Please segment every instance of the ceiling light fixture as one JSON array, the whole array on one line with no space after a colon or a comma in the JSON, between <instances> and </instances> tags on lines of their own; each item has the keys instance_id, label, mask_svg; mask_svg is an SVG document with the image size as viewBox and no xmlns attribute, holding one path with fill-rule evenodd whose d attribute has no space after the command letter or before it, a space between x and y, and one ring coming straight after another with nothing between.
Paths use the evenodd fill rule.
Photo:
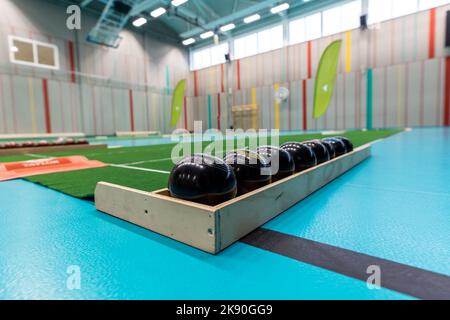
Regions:
<instances>
[{"instance_id":1,"label":"ceiling light fixture","mask_svg":"<svg viewBox=\"0 0 450 320\"><path fill-rule=\"evenodd\" d=\"M225 25L220 28L220 29L222 32L226 32L231 30L235 28L236 26L235 24L231 23L232 24Z\"/></svg>"},{"instance_id":2,"label":"ceiling light fixture","mask_svg":"<svg viewBox=\"0 0 450 320\"><path fill-rule=\"evenodd\" d=\"M167 12L167 10L165 8L161 7L159 8L158 8L152 11L150 14L153 18L157 18L161 16Z\"/></svg>"},{"instance_id":3,"label":"ceiling light fixture","mask_svg":"<svg viewBox=\"0 0 450 320\"><path fill-rule=\"evenodd\" d=\"M255 15L252 15L243 19L244 23L248 24L259 20L262 17L258 14L253 14Z\"/></svg>"},{"instance_id":4,"label":"ceiling light fixture","mask_svg":"<svg viewBox=\"0 0 450 320\"><path fill-rule=\"evenodd\" d=\"M192 44L196 42L197 41L193 38L188 38L190 39L187 39L183 41L182 42L183 45L187 46Z\"/></svg>"},{"instance_id":5,"label":"ceiling light fixture","mask_svg":"<svg viewBox=\"0 0 450 320\"><path fill-rule=\"evenodd\" d=\"M205 39L209 38L214 36L216 34L212 31L207 31L209 32L206 32L200 35L200 38Z\"/></svg>"},{"instance_id":6,"label":"ceiling light fixture","mask_svg":"<svg viewBox=\"0 0 450 320\"><path fill-rule=\"evenodd\" d=\"M135 19L132 24L136 27L140 27L146 24L147 23L147 19L142 17Z\"/></svg>"},{"instance_id":7,"label":"ceiling light fixture","mask_svg":"<svg viewBox=\"0 0 450 320\"><path fill-rule=\"evenodd\" d=\"M177 7L187 2L189 0L174 0L170 3L174 6Z\"/></svg>"},{"instance_id":8,"label":"ceiling light fixture","mask_svg":"<svg viewBox=\"0 0 450 320\"><path fill-rule=\"evenodd\" d=\"M276 14L289 9L290 7L291 6L287 3L282 3L284 4L281 4L275 7L271 8L271 10L270 10L272 14Z\"/></svg>"}]
</instances>

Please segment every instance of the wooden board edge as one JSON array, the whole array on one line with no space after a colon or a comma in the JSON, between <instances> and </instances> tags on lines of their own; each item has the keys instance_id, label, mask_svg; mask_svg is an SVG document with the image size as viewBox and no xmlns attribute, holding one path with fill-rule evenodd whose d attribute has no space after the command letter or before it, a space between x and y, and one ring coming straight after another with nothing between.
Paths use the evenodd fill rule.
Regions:
<instances>
[{"instance_id":1,"label":"wooden board edge","mask_svg":"<svg viewBox=\"0 0 450 320\"><path fill-rule=\"evenodd\" d=\"M252 193L247 197L236 202L230 202L226 205L217 209L220 223L220 251L225 249L240 239L284 212L310 195L344 174L367 159L371 156L371 146L357 149L347 157L343 157L336 159L339 161L328 162L311 170L306 171L302 174L298 174L286 180L282 183L273 184L271 188L259 189L257 193ZM296 194L292 191L302 186L304 187L303 193ZM276 203L276 206L268 209L269 204Z\"/></svg>"},{"instance_id":2,"label":"wooden board edge","mask_svg":"<svg viewBox=\"0 0 450 320\"><path fill-rule=\"evenodd\" d=\"M141 191L104 182L97 183L95 194L95 204L97 210L146 229L199 249L208 253L215 254L219 251L216 240L217 234L216 223L217 215L215 211L211 210L207 207L187 206L182 203L176 202L168 202L157 195L152 193Z\"/></svg>"}]
</instances>

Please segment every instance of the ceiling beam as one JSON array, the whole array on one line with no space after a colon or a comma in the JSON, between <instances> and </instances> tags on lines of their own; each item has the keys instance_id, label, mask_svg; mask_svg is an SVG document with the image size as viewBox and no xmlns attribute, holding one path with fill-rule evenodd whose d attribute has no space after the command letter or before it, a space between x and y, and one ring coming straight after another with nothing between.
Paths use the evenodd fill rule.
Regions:
<instances>
[{"instance_id":1,"label":"ceiling beam","mask_svg":"<svg viewBox=\"0 0 450 320\"><path fill-rule=\"evenodd\" d=\"M172 6L170 0L145 0L134 6L129 16L136 16L145 12L145 14L149 13L151 10L155 9L160 6L165 7L168 11L172 10L185 16L190 19L197 20L199 24L205 24L207 21L200 17L196 14L183 6L176 7Z\"/></svg>"},{"instance_id":2,"label":"ceiling beam","mask_svg":"<svg viewBox=\"0 0 450 320\"><path fill-rule=\"evenodd\" d=\"M83 8L87 6L94 1L92 0L85 0L81 3L81 7Z\"/></svg>"},{"instance_id":3,"label":"ceiling beam","mask_svg":"<svg viewBox=\"0 0 450 320\"><path fill-rule=\"evenodd\" d=\"M265 0L239 11L206 24L201 28L199 27L185 32L180 35L183 38L187 38L195 36L207 30L215 30L221 26L232 22L238 19L242 19L250 15L271 7L279 2L279 0Z\"/></svg>"}]
</instances>

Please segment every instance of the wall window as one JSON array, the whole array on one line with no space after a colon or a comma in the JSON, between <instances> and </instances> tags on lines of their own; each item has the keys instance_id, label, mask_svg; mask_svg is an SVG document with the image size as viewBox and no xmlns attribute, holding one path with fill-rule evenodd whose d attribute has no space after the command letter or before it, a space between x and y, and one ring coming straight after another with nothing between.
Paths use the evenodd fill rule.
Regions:
<instances>
[{"instance_id":1,"label":"wall window","mask_svg":"<svg viewBox=\"0 0 450 320\"><path fill-rule=\"evenodd\" d=\"M306 41L305 28L305 20L306 19L302 18L300 19L294 20L289 23L289 41L290 45L299 43L304 42Z\"/></svg>"},{"instance_id":2,"label":"wall window","mask_svg":"<svg viewBox=\"0 0 450 320\"><path fill-rule=\"evenodd\" d=\"M324 11L323 14L323 36L326 36L341 32L342 30L341 23L342 25L342 8L343 7L340 6L333 8Z\"/></svg>"},{"instance_id":3,"label":"wall window","mask_svg":"<svg viewBox=\"0 0 450 320\"><path fill-rule=\"evenodd\" d=\"M225 55L229 53L229 47L227 42L211 47L211 64L213 65L222 64L226 62Z\"/></svg>"},{"instance_id":4,"label":"wall window","mask_svg":"<svg viewBox=\"0 0 450 320\"><path fill-rule=\"evenodd\" d=\"M209 67L214 65L221 64L226 62L225 57L226 54L229 53L229 47L227 42L221 44L210 47L197 50L193 51L191 57L192 55L192 70L196 70Z\"/></svg>"},{"instance_id":5,"label":"wall window","mask_svg":"<svg viewBox=\"0 0 450 320\"><path fill-rule=\"evenodd\" d=\"M305 41L308 41L320 38L322 35L322 15L320 12L306 17L305 20Z\"/></svg>"},{"instance_id":6,"label":"wall window","mask_svg":"<svg viewBox=\"0 0 450 320\"><path fill-rule=\"evenodd\" d=\"M262 31L258 33L258 53L262 53L281 48L283 47L283 25L278 26Z\"/></svg>"},{"instance_id":7,"label":"wall window","mask_svg":"<svg viewBox=\"0 0 450 320\"><path fill-rule=\"evenodd\" d=\"M192 61L193 65L192 69L196 70L208 67L211 65L211 61L210 48L205 48L207 49L202 49L194 51L192 54Z\"/></svg>"},{"instance_id":8,"label":"wall window","mask_svg":"<svg viewBox=\"0 0 450 320\"><path fill-rule=\"evenodd\" d=\"M341 6L342 10L341 25L342 30L340 31L346 31L355 29L360 27L360 19L362 12L362 4L361 0L357 0L359 1L353 1L344 5Z\"/></svg>"},{"instance_id":9,"label":"wall window","mask_svg":"<svg viewBox=\"0 0 450 320\"><path fill-rule=\"evenodd\" d=\"M354 29L360 27L360 19L362 8L361 0L356 0L358 1L353 1L341 6L339 6L323 11L323 36L326 36Z\"/></svg>"},{"instance_id":10,"label":"wall window","mask_svg":"<svg viewBox=\"0 0 450 320\"><path fill-rule=\"evenodd\" d=\"M284 43L283 26L279 25L259 32L251 34L235 39L234 44L234 58L239 59L265 52L277 49L282 48Z\"/></svg>"},{"instance_id":11,"label":"wall window","mask_svg":"<svg viewBox=\"0 0 450 320\"><path fill-rule=\"evenodd\" d=\"M448 4L450 3L450 0L419 0L419 10L424 10L443 5Z\"/></svg>"},{"instance_id":12,"label":"wall window","mask_svg":"<svg viewBox=\"0 0 450 320\"><path fill-rule=\"evenodd\" d=\"M39 67L53 69L59 69L59 56L58 47L54 45L33 40L13 36L9 36L10 61L13 63L36 67Z\"/></svg>"},{"instance_id":13,"label":"wall window","mask_svg":"<svg viewBox=\"0 0 450 320\"><path fill-rule=\"evenodd\" d=\"M258 53L258 37L257 33L253 33L236 39L234 41L234 57L235 59L239 59L254 55Z\"/></svg>"},{"instance_id":14,"label":"wall window","mask_svg":"<svg viewBox=\"0 0 450 320\"><path fill-rule=\"evenodd\" d=\"M382 22L388 20L392 17L392 0L369 0L369 6L368 10L369 14L368 20L369 24L377 23Z\"/></svg>"}]
</instances>

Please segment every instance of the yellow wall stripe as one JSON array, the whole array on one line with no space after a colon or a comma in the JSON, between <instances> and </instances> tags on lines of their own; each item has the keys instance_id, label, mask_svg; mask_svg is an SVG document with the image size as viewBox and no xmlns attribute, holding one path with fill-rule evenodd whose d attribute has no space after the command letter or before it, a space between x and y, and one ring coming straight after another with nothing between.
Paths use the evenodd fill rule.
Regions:
<instances>
[{"instance_id":1,"label":"yellow wall stripe","mask_svg":"<svg viewBox=\"0 0 450 320\"><path fill-rule=\"evenodd\" d=\"M279 101L275 96L275 129L280 129L280 105ZM280 86L277 82L274 86L274 90L277 94L278 93Z\"/></svg>"},{"instance_id":2,"label":"yellow wall stripe","mask_svg":"<svg viewBox=\"0 0 450 320\"><path fill-rule=\"evenodd\" d=\"M351 72L352 70L352 46L351 31L347 31L345 35L346 50L345 59L345 65L346 63L345 69L347 73Z\"/></svg>"},{"instance_id":3,"label":"yellow wall stripe","mask_svg":"<svg viewBox=\"0 0 450 320\"><path fill-rule=\"evenodd\" d=\"M252 105L253 109L256 109L257 107L257 94L256 89L254 86L252 89ZM253 114L252 119L252 127L253 129L257 129L258 128L257 119L258 118L256 114ZM256 112L258 112L257 109Z\"/></svg>"},{"instance_id":4,"label":"yellow wall stripe","mask_svg":"<svg viewBox=\"0 0 450 320\"><path fill-rule=\"evenodd\" d=\"M36 107L34 91L33 80L32 78L28 78L28 85L29 105L31 118L32 130L33 133L37 133L37 128L36 111Z\"/></svg>"}]
</instances>

